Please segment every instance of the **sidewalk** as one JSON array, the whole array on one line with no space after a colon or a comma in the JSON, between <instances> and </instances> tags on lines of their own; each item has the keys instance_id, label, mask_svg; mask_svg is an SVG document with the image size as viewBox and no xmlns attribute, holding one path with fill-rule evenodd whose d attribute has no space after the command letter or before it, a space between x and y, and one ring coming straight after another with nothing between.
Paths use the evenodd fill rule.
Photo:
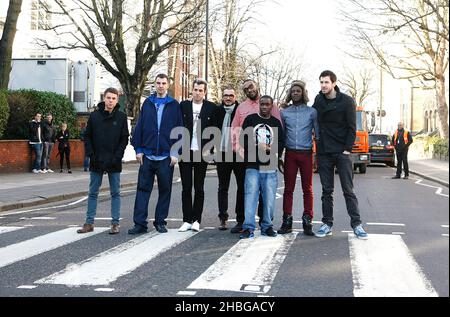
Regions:
<instances>
[{"instance_id":1,"label":"sidewalk","mask_svg":"<svg viewBox=\"0 0 450 317\"><path fill-rule=\"evenodd\" d=\"M88 192L89 180L89 172L84 172L82 168L72 169L73 174L55 172L55 173L38 174L26 173L0 174L0 212L8 210L40 205L56 201L64 200L76 197L86 196ZM121 174L121 186L124 187L136 186L139 166L137 163L128 163L123 165L123 170ZM109 183L107 175L104 175L102 184L101 191L109 191Z\"/></svg>"},{"instance_id":2,"label":"sidewalk","mask_svg":"<svg viewBox=\"0 0 450 317\"><path fill-rule=\"evenodd\" d=\"M409 165L410 173L420 176L425 179L436 182L448 188L449 186L449 162L433 159L421 159L419 160L409 160Z\"/></svg>"}]
</instances>

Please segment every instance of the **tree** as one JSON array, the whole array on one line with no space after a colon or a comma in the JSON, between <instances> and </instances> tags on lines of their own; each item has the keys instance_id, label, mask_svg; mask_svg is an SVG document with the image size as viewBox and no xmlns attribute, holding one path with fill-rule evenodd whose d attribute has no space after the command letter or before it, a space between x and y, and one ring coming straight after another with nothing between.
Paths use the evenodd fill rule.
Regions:
<instances>
[{"instance_id":1,"label":"tree","mask_svg":"<svg viewBox=\"0 0 450 317\"><path fill-rule=\"evenodd\" d=\"M0 89L7 89L8 87L11 68L11 64L12 50L14 39L15 38L17 21L20 13L21 12L22 0L10 0L7 14L2 36L0 40Z\"/></svg>"},{"instance_id":2,"label":"tree","mask_svg":"<svg viewBox=\"0 0 450 317\"><path fill-rule=\"evenodd\" d=\"M204 11L198 9L204 6L206 0L104 0L100 1L90 0L73 0L73 7L69 7L66 1L60 0L54 0L57 6L56 11L48 6L46 11L60 17L61 22L53 26L47 28L53 30L60 37L69 38L66 43L52 43L42 40L38 42L49 49L75 49L79 48L89 50L100 62L107 71L117 78L127 99L127 108L128 114L136 119L140 111L140 100L150 70L163 52L176 43L194 43L205 24L199 21Z\"/></svg>"},{"instance_id":3,"label":"tree","mask_svg":"<svg viewBox=\"0 0 450 317\"><path fill-rule=\"evenodd\" d=\"M371 88L372 86L373 76L370 70L366 69L361 69L359 73L356 74L347 68L345 68L345 72L343 77L339 81L341 85L348 94L354 98L357 104L363 106L368 98L374 93Z\"/></svg>"},{"instance_id":4,"label":"tree","mask_svg":"<svg viewBox=\"0 0 450 317\"><path fill-rule=\"evenodd\" d=\"M449 135L447 93L446 79L449 61L449 0L406 0L402 1L390 0L372 0L363 2L356 0L344 0L344 3L349 4L350 8L346 7L342 12L347 22L351 23L350 31L352 42L358 44L360 49L354 51L353 56L360 58L370 59L385 70L395 79L408 79L416 86L421 85L425 87L430 86L436 90L441 136L448 139Z\"/></svg>"}]
</instances>

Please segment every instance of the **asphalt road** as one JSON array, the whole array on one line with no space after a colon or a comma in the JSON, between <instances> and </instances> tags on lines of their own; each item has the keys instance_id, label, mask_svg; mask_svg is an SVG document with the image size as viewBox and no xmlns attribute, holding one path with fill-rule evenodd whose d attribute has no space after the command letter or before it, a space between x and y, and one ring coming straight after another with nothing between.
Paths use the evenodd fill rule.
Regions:
<instances>
[{"instance_id":1,"label":"asphalt road","mask_svg":"<svg viewBox=\"0 0 450 317\"><path fill-rule=\"evenodd\" d=\"M248 246L229 231L218 231L217 178L214 169L209 170L205 183L205 206L200 233L179 235L175 230L165 237L154 232L138 237L128 235L126 231L131 227L135 188L129 188L122 191L121 234L112 236L100 229L109 227L109 198L104 194L99 200L97 218L95 235L64 243L67 234L59 236L50 235L63 230L74 231L84 220L86 200L67 206L78 199L29 209L40 209L34 211L16 210L0 214L0 296L79 296L83 297L104 296L126 297L130 296L251 297L264 296L285 297L333 297L380 296L379 292L398 287L402 293L395 294L381 293L385 296L415 296L409 291L417 287L433 295L449 297L449 287L448 188L414 177L407 180L392 180L393 170L382 166L369 167L366 175L355 174L355 185L363 222L369 234L369 241L354 241L339 181L336 176L334 236L322 239L304 236L298 229L289 237L267 238L259 237ZM181 183L176 175L167 228L176 229L182 224L181 197ZM402 271L412 270L411 274L396 282L389 276L383 276L383 264L391 262ZM318 175L314 175L315 221L321 222L320 184ZM281 225L283 183L280 175L274 223L277 229ZM51 276L64 270L75 270L70 283L53 284ZM298 179L294 202L294 219L299 222L302 208L300 179ZM131 266L124 272L114 273L112 263L117 263L126 250L131 251L129 260L117 267ZM94 268L79 271L75 269L109 256L112 260ZM254 274L261 285L240 284L244 274ZM234 225L234 181L232 181L230 200L230 226ZM153 219L157 193L154 189L149 207L149 217ZM107 283L96 284L95 279L105 273L115 277ZM367 275L373 274L372 278L377 286L372 290L366 285ZM139 243L135 239L148 244L143 250L132 253ZM371 263L360 263L365 253L374 258ZM259 262L257 254L266 254L271 261L263 259ZM45 243L50 250L38 251ZM29 241L36 241L38 247L28 245ZM226 280L214 282L222 274ZM297 222L293 228L301 229L301 223ZM251 268L254 262L261 266ZM48 240L38 240L47 235ZM52 243L62 243L52 248ZM133 266L133 260L140 263ZM272 244L273 252L268 251Z\"/></svg>"}]
</instances>

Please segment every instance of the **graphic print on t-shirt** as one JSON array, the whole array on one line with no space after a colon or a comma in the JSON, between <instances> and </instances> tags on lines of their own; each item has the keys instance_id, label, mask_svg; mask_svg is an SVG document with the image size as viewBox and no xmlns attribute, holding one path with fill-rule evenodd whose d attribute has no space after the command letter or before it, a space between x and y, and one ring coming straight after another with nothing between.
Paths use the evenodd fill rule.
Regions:
<instances>
[{"instance_id":1,"label":"graphic print on t-shirt","mask_svg":"<svg viewBox=\"0 0 450 317\"><path fill-rule=\"evenodd\" d=\"M272 128L268 125L263 123L264 124L259 124L255 126L254 131L254 139L256 144L261 144L272 145L274 141L274 133Z\"/></svg>"}]
</instances>

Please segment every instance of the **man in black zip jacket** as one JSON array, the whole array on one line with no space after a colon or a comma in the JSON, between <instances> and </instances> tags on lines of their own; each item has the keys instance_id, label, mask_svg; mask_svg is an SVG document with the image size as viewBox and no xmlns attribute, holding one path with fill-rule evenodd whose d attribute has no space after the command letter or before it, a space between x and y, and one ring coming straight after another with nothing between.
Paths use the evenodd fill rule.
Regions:
<instances>
[{"instance_id":1,"label":"man in black zip jacket","mask_svg":"<svg viewBox=\"0 0 450 317\"><path fill-rule=\"evenodd\" d=\"M350 156L356 135L356 105L354 99L347 95L341 92L337 86L337 77L333 72L328 70L321 73L320 78L321 91L315 99L313 107L317 110L318 118L320 139L318 140L317 147L319 173L322 186L322 213L323 211L322 225L315 235L320 238L327 236L332 235L333 213L334 169L338 169L342 189L346 203L348 213L351 219L351 226L357 238L362 239L367 239L368 237L361 224L360 214L357 197L354 192L353 179L353 164Z\"/></svg>"},{"instance_id":2,"label":"man in black zip jacket","mask_svg":"<svg viewBox=\"0 0 450 317\"><path fill-rule=\"evenodd\" d=\"M40 167L41 167L41 163L43 144L43 132L41 119L42 115L41 113L37 112L33 120L29 124L29 143L32 151L35 155L35 160L34 160L32 172L36 174L41 172Z\"/></svg>"},{"instance_id":3,"label":"man in black zip jacket","mask_svg":"<svg viewBox=\"0 0 450 317\"><path fill-rule=\"evenodd\" d=\"M43 149L41 165L41 171L45 173L53 173L53 170L49 169L50 158L53 147L56 141L56 132L57 134L56 128L53 124L53 117L51 113L48 113L46 119L42 124L43 134Z\"/></svg>"},{"instance_id":4,"label":"man in black zip jacket","mask_svg":"<svg viewBox=\"0 0 450 317\"><path fill-rule=\"evenodd\" d=\"M237 110L239 104L236 100L236 94L233 88L229 87L224 89L223 94L223 101L219 106L217 123L218 127L221 131L221 138L220 147L217 152L217 157L216 164L219 183L218 190L218 202L220 225L218 230L227 230L227 221L229 217L228 210L228 192L232 173L234 173L236 181L237 187L235 210L236 214L236 222L243 223L245 219L244 210L244 191L245 169L245 164L236 162L236 153L232 150L231 125Z\"/></svg>"},{"instance_id":5,"label":"man in black zip jacket","mask_svg":"<svg viewBox=\"0 0 450 317\"><path fill-rule=\"evenodd\" d=\"M120 197L120 174L122 170L122 160L128 141L129 134L126 114L120 111L118 102L119 98L119 93L117 89L113 88L108 88L104 93L104 101L98 105L98 110L94 111L90 116L87 125L84 140L86 155L90 157L90 177L89 192L86 219L85 223L81 229L77 230L78 233L86 233L94 230L94 222L97 206L97 200L104 172L108 174L111 198L111 215L112 219L111 224L110 234L119 234L120 206L121 202Z\"/></svg>"}]
</instances>

